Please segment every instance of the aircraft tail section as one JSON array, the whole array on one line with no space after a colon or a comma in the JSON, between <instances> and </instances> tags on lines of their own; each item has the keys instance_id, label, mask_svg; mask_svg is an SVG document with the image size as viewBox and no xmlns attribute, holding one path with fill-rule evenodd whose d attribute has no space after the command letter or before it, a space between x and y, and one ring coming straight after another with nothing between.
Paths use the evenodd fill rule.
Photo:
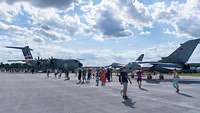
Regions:
<instances>
[{"instance_id":1,"label":"aircraft tail section","mask_svg":"<svg viewBox=\"0 0 200 113\"><path fill-rule=\"evenodd\" d=\"M6 46L6 48L17 49L23 50L22 51L22 52L26 61L33 60L33 57L31 53L32 49L30 48L29 47L29 46L22 47L18 47Z\"/></svg>"},{"instance_id":2,"label":"aircraft tail section","mask_svg":"<svg viewBox=\"0 0 200 113\"><path fill-rule=\"evenodd\" d=\"M164 63L171 63L184 64L188 61L190 57L199 43L200 41L200 39L193 39L195 40L190 40L182 44L181 45L178 49L177 49L171 54L167 57L163 57L162 60L158 61Z\"/></svg>"},{"instance_id":3,"label":"aircraft tail section","mask_svg":"<svg viewBox=\"0 0 200 113\"><path fill-rule=\"evenodd\" d=\"M144 54L142 54L135 60L138 61L142 61L144 57Z\"/></svg>"}]
</instances>

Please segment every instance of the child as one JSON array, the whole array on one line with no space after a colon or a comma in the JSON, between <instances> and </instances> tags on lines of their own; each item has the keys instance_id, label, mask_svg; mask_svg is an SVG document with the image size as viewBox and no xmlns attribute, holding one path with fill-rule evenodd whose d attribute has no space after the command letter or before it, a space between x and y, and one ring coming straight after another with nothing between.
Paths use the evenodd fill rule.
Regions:
<instances>
[{"instance_id":1,"label":"child","mask_svg":"<svg viewBox=\"0 0 200 113\"><path fill-rule=\"evenodd\" d=\"M173 79L174 77L173 82L173 87L176 88L176 92L179 93L179 77L177 71L176 73L176 68L173 72Z\"/></svg>"}]
</instances>

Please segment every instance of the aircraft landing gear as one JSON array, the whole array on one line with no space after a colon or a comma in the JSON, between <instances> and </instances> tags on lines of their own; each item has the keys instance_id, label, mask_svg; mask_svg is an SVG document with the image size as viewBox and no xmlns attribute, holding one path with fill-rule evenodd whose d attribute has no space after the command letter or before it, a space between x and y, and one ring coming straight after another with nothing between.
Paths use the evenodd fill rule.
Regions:
<instances>
[{"instance_id":1,"label":"aircraft landing gear","mask_svg":"<svg viewBox=\"0 0 200 113\"><path fill-rule=\"evenodd\" d=\"M150 80L152 79L152 76L151 75L147 75L147 79Z\"/></svg>"},{"instance_id":2,"label":"aircraft landing gear","mask_svg":"<svg viewBox=\"0 0 200 113\"><path fill-rule=\"evenodd\" d=\"M159 77L160 80L164 80L164 75L160 74Z\"/></svg>"}]
</instances>

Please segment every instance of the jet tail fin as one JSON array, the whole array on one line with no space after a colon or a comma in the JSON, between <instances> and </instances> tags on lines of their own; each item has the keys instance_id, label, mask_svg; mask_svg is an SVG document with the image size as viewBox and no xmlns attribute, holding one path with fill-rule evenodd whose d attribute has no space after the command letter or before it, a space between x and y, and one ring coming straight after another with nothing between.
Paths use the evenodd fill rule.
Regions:
<instances>
[{"instance_id":1,"label":"jet tail fin","mask_svg":"<svg viewBox=\"0 0 200 113\"><path fill-rule=\"evenodd\" d=\"M138 61L142 61L144 57L144 54L142 54L135 60Z\"/></svg>"},{"instance_id":2,"label":"jet tail fin","mask_svg":"<svg viewBox=\"0 0 200 113\"><path fill-rule=\"evenodd\" d=\"M20 47L6 46L6 48L17 49L23 50L22 51L22 52L26 61L34 60L33 59L31 52L32 51L34 50L28 47L30 46Z\"/></svg>"},{"instance_id":3,"label":"jet tail fin","mask_svg":"<svg viewBox=\"0 0 200 113\"><path fill-rule=\"evenodd\" d=\"M184 42L186 43L180 44L182 45L178 48L171 54L167 57L163 57L162 60L158 61L164 63L172 63L185 64L189 59L192 54L199 43L200 41L200 39L193 39L195 40L191 40Z\"/></svg>"}]
</instances>

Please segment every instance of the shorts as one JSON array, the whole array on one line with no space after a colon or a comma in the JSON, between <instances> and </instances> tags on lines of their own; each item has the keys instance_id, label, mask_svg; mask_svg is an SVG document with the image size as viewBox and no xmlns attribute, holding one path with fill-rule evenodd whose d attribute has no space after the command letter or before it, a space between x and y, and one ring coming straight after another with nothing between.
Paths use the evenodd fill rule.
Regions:
<instances>
[{"instance_id":1,"label":"shorts","mask_svg":"<svg viewBox=\"0 0 200 113\"><path fill-rule=\"evenodd\" d=\"M126 92L127 91L128 83L124 82L126 83L123 83L123 91Z\"/></svg>"},{"instance_id":2,"label":"shorts","mask_svg":"<svg viewBox=\"0 0 200 113\"><path fill-rule=\"evenodd\" d=\"M141 82L142 80L142 78L137 78L137 82Z\"/></svg>"}]
</instances>

